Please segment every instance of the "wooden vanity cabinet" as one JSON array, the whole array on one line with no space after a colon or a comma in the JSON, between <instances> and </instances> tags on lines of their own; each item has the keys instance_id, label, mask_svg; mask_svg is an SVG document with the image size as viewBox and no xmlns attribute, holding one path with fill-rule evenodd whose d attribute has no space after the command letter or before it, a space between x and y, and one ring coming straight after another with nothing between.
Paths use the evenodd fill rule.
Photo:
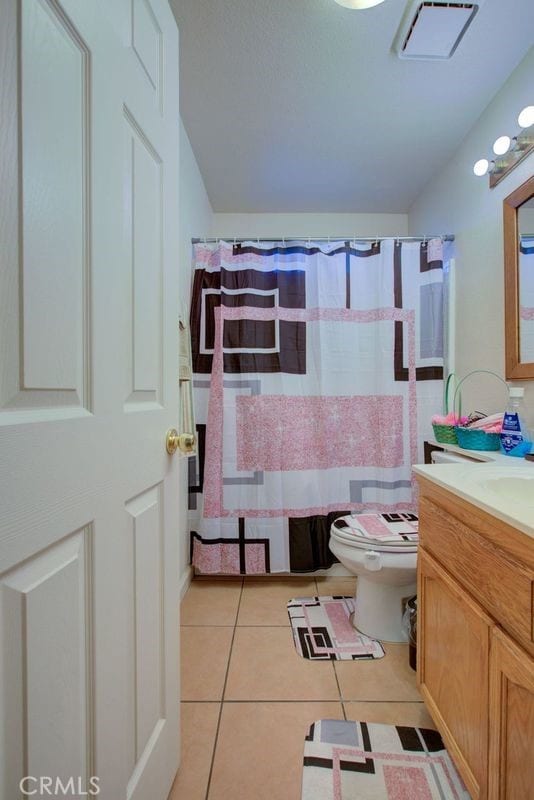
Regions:
<instances>
[{"instance_id":1,"label":"wooden vanity cabinet","mask_svg":"<svg viewBox=\"0 0 534 800\"><path fill-rule=\"evenodd\" d=\"M534 638L533 633L534 540L430 482L420 478L420 545L418 563L418 637L417 674L419 689L473 800L534 800Z\"/></svg>"}]
</instances>

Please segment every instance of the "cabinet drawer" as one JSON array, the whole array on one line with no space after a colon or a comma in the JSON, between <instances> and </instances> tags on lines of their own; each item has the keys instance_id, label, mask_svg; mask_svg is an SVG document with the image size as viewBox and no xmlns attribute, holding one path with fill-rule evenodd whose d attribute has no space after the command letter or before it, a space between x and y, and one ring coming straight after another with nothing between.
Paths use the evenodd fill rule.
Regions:
<instances>
[{"instance_id":1,"label":"cabinet drawer","mask_svg":"<svg viewBox=\"0 0 534 800\"><path fill-rule=\"evenodd\" d=\"M516 562L507 554L426 498L422 496L419 509L420 531L420 544L436 558L481 604L504 628L518 637L532 653L533 638L533 595L534 573Z\"/></svg>"}]
</instances>

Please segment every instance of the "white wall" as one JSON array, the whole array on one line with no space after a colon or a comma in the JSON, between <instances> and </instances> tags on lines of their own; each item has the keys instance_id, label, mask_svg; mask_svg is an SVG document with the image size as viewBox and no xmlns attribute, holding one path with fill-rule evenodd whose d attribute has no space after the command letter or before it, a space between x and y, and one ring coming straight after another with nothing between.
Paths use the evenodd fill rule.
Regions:
<instances>
[{"instance_id":1,"label":"white wall","mask_svg":"<svg viewBox=\"0 0 534 800\"><path fill-rule=\"evenodd\" d=\"M182 303L188 314L189 309L192 269L192 253L191 238L213 235L213 226L214 214L186 131L182 123L180 123L180 243L180 291Z\"/></svg>"},{"instance_id":2,"label":"white wall","mask_svg":"<svg viewBox=\"0 0 534 800\"><path fill-rule=\"evenodd\" d=\"M296 237L367 237L378 236L382 237L408 235L408 214L379 214L279 213L256 214L252 213L231 214L227 213L215 213L214 218L213 236L218 237L259 238Z\"/></svg>"},{"instance_id":3,"label":"white wall","mask_svg":"<svg viewBox=\"0 0 534 800\"><path fill-rule=\"evenodd\" d=\"M504 290L502 200L534 173L534 154L519 165L495 188L490 190L487 177L477 179L472 172L473 162L484 157L490 158L493 143L498 136L504 134L514 135L518 132L517 115L522 108L533 103L534 53L533 47L488 106L447 165L425 188L409 211L409 229L412 236L430 231L444 231L456 235L456 370L461 376L474 369L488 369L504 377ZM495 378L475 376L465 384L464 407L477 408L483 411L499 411L507 394ZM526 381L526 402L534 407L534 381Z\"/></svg>"},{"instance_id":4,"label":"white wall","mask_svg":"<svg viewBox=\"0 0 534 800\"><path fill-rule=\"evenodd\" d=\"M185 129L181 123L180 132L180 196L179 200L180 252L180 262L178 266L180 278L180 306L179 313L188 321L189 311L192 270L191 266L192 260L191 238L212 235L213 221L213 213L205 187ZM179 574L182 588L186 587L189 574L189 542L187 516L188 459L182 456L179 473L180 515L180 551Z\"/></svg>"}]
</instances>

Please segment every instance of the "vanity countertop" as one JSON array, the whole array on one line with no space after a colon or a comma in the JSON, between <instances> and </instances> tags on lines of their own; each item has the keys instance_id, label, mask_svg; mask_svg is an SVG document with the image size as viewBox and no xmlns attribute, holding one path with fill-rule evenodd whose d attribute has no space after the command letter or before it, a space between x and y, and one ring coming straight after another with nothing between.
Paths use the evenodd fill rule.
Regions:
<instances>
[{"instance_id":1,"label":"vanity countertop","mask_svg":"<svg viewBox=\"0 0 534 800\"><path fill-rule=\"evenodd\" d=\"M413 470L417 475L443 488L521 531L534 539L534 463L521 459L513 459L520 464L509 465L510 457L501 456L508 461L502 462L497 460L483 463L461 463L414 465Z\"/></svg>"}]
</instances>

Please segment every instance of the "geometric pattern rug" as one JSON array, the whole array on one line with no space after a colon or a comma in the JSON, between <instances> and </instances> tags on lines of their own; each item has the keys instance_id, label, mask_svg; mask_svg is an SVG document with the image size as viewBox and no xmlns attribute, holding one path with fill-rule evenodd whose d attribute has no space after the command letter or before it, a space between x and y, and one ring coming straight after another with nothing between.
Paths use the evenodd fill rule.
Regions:
<instances>
[{"instance_id":1,"label":"geometric pattern rug","mask_svg":"<svg viewBox=\"0 0 534 800\"><path fill-rule=\"evenodd\" d=\"M351 624L350 617L355 608L354 598L339 596L322 596L318 597L293 598L287 605L296 650L302 657L312 660L353 660L383 658L385 652L380 642L357 631Z\"/></svg>"},{"instance_id":2,"label":"geometric pattern rug","mask_svg":"<svg viewBox=\"0 0 534 800\"><path fill-rule=\"evenodd\" d=\"M326 719L313 723L305 741L301 800L471 800L447 752L439 734L435 731L419 728Z\"/></svg>"}]
</instances>

